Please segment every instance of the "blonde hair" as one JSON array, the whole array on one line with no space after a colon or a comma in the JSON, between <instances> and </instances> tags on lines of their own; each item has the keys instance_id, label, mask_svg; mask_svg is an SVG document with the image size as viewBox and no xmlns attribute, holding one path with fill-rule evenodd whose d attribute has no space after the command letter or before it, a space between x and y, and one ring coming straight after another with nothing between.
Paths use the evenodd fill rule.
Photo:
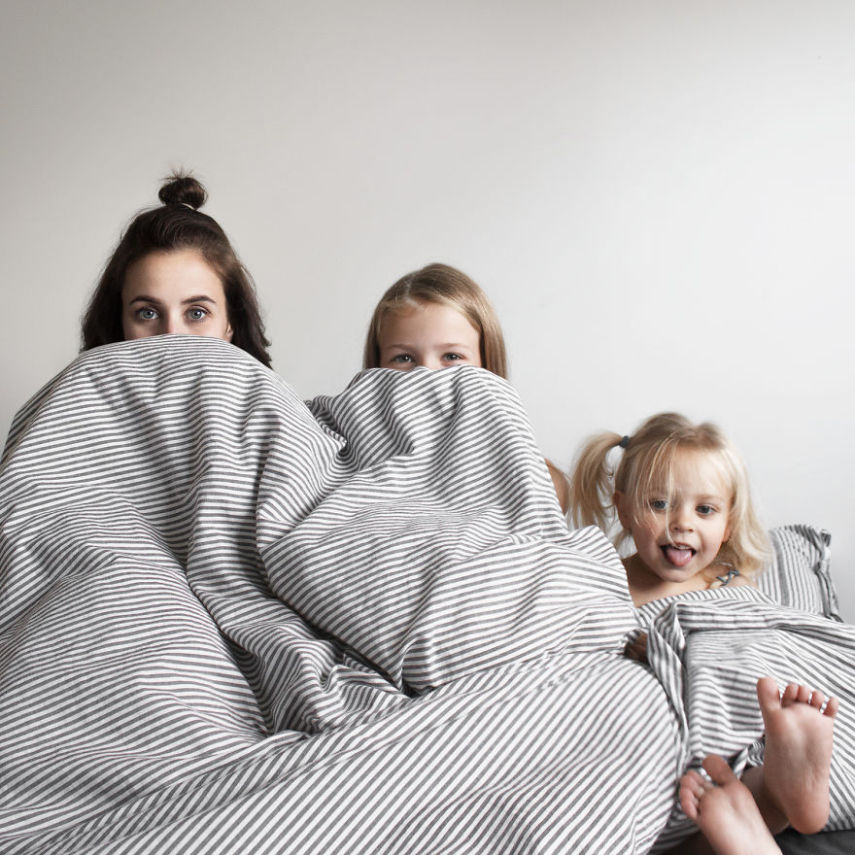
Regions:
<instances>
[{"instance_id":1,"label":"blonde hair","mask_svg":"<svg viewBox=\"0 0 855 855\"><path fill-rule=\"evenodd\" d=\"M582 448L575 462L571 479L571 518L576 525L597 525L606 530L615 519L614 493L619 492L627 498L630 519L639 521L649 509L649 500L656 487L673 484L673 468L676 455L683 450L702 452L713 456L730 491L728 515L730 538L722 544L714 563L733 566L747 576L756 574L770 554L767 536L757 517L752 501L747 473L741 458L717 426L710 423L693 424L683 416L675 413L662 413L647 419L631 438L607 431L592 437ZM608 464L611 449L624 448L622 459L615 469ZM615 539L617 547L632 536L628 528L623 527Z\"/></svg>"},{"instance_id":2,"label":"blonde hair","mask_svg":"<svg viewBox=\"0 0 855 855\"><path fill-rule=\"evenodd\" d=\"M419 304L429 303L449 306L460 312L479 333L481 366L495 374L507 379L507 360L504 340L496 313L482 289L464 273L448 265L434 263L405 275L387 290L375 308L367 334L363 359L363 368L377 368L380 363L379 340L383 322L389 315Z\"/></svg>"}]
</instances>

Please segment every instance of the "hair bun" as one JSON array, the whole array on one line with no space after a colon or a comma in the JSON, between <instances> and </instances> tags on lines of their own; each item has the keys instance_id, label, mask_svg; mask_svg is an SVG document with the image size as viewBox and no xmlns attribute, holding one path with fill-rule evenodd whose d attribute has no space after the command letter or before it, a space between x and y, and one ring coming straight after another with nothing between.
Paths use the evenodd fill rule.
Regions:
<instances>
[{"instance_id":1,"label":"hair bun","mask_svg":"<svg viewBox=\"0 0 855 855\"><path fill-rule=\"evenodd\" d=\"M166 181L161 188L158 195L160 200L163 204L184 204L196 210L203 206L207 198L207 192L201 183L188 174L174 173Z\"/></svg>"}]
</instances>

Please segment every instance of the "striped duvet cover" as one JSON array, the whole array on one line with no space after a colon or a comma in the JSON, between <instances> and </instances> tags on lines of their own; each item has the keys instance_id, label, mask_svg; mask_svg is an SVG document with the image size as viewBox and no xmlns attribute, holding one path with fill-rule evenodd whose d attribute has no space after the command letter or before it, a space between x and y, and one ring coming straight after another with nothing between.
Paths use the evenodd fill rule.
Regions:
<instances>
[{"instance_id":1,"label":"striped duvet cover","mask_svg":"<svg viewBox=\"0 0 855 855\"><path fill-rule=\"evenodd\" d=\"M0 500L0 853L411 853L647 852L662 834L676 840L688 828L673 809L677 778L688 763L711 750L729 755L737 766L763 754L752 682L762 673L811 682L843 697L834 768L832 827L854 827L850 697L855 685L853 628L785 610L757 595L674 603L650 620L651 667L624 659L623 644L638 625L617 555L593 528L568 534L521 406L508 384L482 370L363 372L342 394L303 404L280 379L237 348L213 339L168 336L112 345L85 353L25 406L14 423L3 455Z\"/></svg>"}]
</instances>

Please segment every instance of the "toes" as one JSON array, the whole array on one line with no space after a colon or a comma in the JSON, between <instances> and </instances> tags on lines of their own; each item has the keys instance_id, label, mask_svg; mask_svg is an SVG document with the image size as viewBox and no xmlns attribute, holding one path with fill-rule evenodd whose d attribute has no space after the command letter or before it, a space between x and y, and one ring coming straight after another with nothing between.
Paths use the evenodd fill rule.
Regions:
<instances>
[{"instance_id":1,"label":"toes","mask_svg":"<svg viewBox=\"0 0 855 855\"><path fill-rule=\"evenodd\" d=\"M800 686L797 684L791 683L786 686L781 698L781 705L785 707L797 702Z\"/></svg>"},{"instance_id":2,"label":"toes","mask_svg":"<svg viewBox=\"0 0 855 855\"><path fill-rule=\"evenodd\" d=\"M731 783L737 779L727 763L723 758L717 755L708 755L704 760L702 765L714 783L721 786Z\"/></svg>"},{"instance_id":3,"label":"toes","mask_svg":"<svg viewBox=\"0 0 855 855\"><path fill-rule=\"evenodd\" d=\"M762 677L757 684L757 693L761 711L765 713L774 709L778 706L785 708L797 703L801 703L809 705L826 715L832 717L837 714L838 702L836 698L828 698L821 692L805 685L794 683L788 684L780 696L780 700L778 703L777 688L774 680L769 677Z\"/></svg>"},{"instance_id":4,"label":"toes","mask_svg":"<svg viewBox=\"0 0 855 855\"><path fill-rule=\"evenodd\" d=\"M679 801L683 812L693 821L697 820L700 800L706 790L710 785L695 770L691 770L684 774L680 781Z\"/></svg>"},{"instance_id":5,"label":"toes","mask_svg":"<svg viewBox=\"0 0 855 855\"><path fill-rule=\"evenodd\" d=\"M772 710L780 707L781 701L776 681L771 677L766 676L759 679L756 686L758 700L761 710Z\"/></svg>"},{"instance_id":6,"label":"toes","mask_svg":"<svg viewBox=\"0 0 855 855\"><path fill-rule=\"evenodd\" d=\"M698 816L698 797L690 790L681 786L679 796L680 806L686 816L692 821L696 821Z\"/></svg>"},{"instance_id":7,"label":"toes","mask_svg":"<svg viewBox=\"0 0 855 855\"><path fill-rule=\"evenodd\" d=\"M812 693L809 704L818 710L821 710L823 706L826 702L826 698L822 692L815 690Z\"/></svg>"},{"instance_id":8,"label":"toes","mask_svg":"<svg viewBox=\"0 0 855 855\"><path fill-rule=\"evenodd\" d=\"M699 798L712 786L706 779L702 777L698 771L692 769L685 773L681 780L681 787L686 787Z\"/></svg>"}]
</instances>

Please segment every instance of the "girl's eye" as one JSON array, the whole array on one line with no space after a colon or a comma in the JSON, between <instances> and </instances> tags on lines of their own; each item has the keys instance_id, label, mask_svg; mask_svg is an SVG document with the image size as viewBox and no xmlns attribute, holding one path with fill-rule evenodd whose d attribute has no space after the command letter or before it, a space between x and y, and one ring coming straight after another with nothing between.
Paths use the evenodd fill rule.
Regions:
<instances>
[{"instance_id":1,"label":"girl's eye","mask_svg":"<svg viewBox=\"0 0 855 855\"><path fill-rule=\"evenodd\" d=\"M406 364L412 362L412 357L408 354L402 353L394 356L391 360L393 363Z\"/></svg>"},{"instance_id":2,"label":"girl's eye","mask_svg":"<svg viewBox=\"0 0 855 855\"><path fill-rule=\"evenodd\" d=\"M700 505L696 509L699 515L704 516L708 516L713 514L716 512L716 508L713 506L704 504Z\"/></svg>"},{"instance_id":3,"label":"girl's eye","mask_svg":"<svg viewBox=\"0 0 855 855\"><path fill-rule=\"evenodd\" d=\"M667 500L663 499L651 499L649 503L652 510L660 512L664 512L667 508L668 504Z\"/></svg>"},{"instance_id":4,"label":"girl's eye","mask_svg":"<svg viewBox=\"0 0 855 855\"><path fill-rule=\"evenodd\" d=\"M158 316L157 311L150 307L144 307L137 310L135 314L138 319L142 321L148 321L156 319Z\"/></svg>"},{"instance_id":5,"label":"girl's eye","mask_svg":"<svg viewBox=\"0 0 855 855\"><path fill-rule=\"evenodd\" d=\"M463 357L457 353L447 353L443 355L443 360L448 361L463 361Z\"/></svg>"},{"instance_id":6,"label":"girl's eye","mask_svg":"<svg viewBox=\"0 0 855 855\"><path fill-rule=\"evenodd\" d=\"M205 319L209 314L207 310L203 308L199 307L195 307L188 310L187 315L191 321L200 321Z\"/></svg>"}]
</instances>

